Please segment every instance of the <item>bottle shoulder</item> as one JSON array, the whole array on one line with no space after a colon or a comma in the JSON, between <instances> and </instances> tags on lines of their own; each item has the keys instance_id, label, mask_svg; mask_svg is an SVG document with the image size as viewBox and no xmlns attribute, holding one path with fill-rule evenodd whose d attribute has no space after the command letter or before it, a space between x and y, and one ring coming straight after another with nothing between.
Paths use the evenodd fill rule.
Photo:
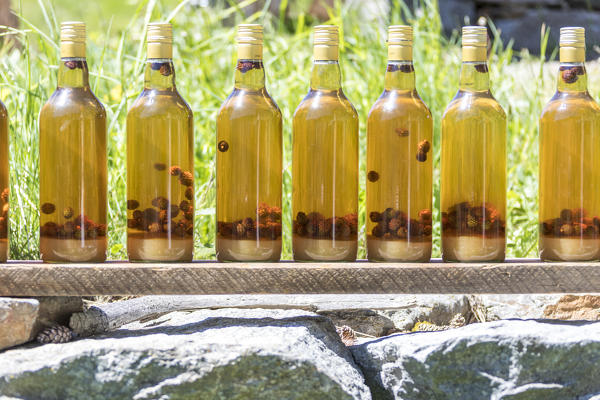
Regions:
<instances>
[{"instance_id":1,"label":"bottle shoulder","mask_svg":"<svg viewBox=\"0 0 600 400\"><path fill-rule=\"evenodd\" d=\"M89 88L62 88L58 87L41 109L40 118L57 118L72 115L81 118L85 118L106 119L106 112L104 107L97 97L93 93Z\"/></svg>"},{"instance_id":2,"label":"bottle shoulder","mask_svg":"<svg viewBox=\"0 0 600 400\"><path fill-rule=\"evenodd\" d=\"M136 99L133 104L128 113L128 117L138 117L145 118L160 117L166 114L179 115L183 118L193 119L193 114L190 106L176 90L172 91L166 91L150 89L144 89Z\"/></svg>"},{"instance_id":3,"label":"bottle shoulder","mask_svg":"<svg viewBox=\"0 0 600 400\"><path fill-rule=\"evenodd\" d=\"M506 113L500 104L489 91L485 92L477 92L463 91L459 90L455 96L448 105L445 110L442 119L451 118L460 119L475 118L479 118L483 115L489 118L506 119Z\"/></svg>"},{"instance_id":4,"label":"bottle shoulder","mask_svg":"<svg viewBox=\"0 0 600 400\"><path fill-rule=\"evenodd\" d=\"M430 110L420 97L416 91L391 91L385 90L373 105L369 112L368 119L386 119L408 117L415 118L428 119L432 118Z\"/></svg>"},{"instance_id":5,"label":"bottle shoulder","mask_svg":"<svg viewBox=\"0 0 600 400\"><path fill-rule=\"evenodd\" d=\"M557 91L544 107L541 114L541 119L548 118L557 119L573 117L582 118L600 118L600 107L596 101L590 96L588 92L561 92Z\"/></svg>"},{"instance_id":6,"label":"bottle shoulder","mask_svg":"<svg viewBox=\"0 0 600 400\"><path fill-rule=\"evenodd\" d=\"M243 118L252 115L259 115L281 119L281 112L278 106L265 88L257 91L251 91L235 88L221 105L218 114L218 118L230 118L228 119Z\"/></svg>"},{"instance_id":7,"label":"bottle shoulder","mask_svg":"<svg viewBox=\"0 0 600 400\"><path fill-rule=\"evenodd\" d=\"M323 117L331 116L341 118L349 118L358 120L358 114L355 108L348 98L344 94L341 89L337 91L331 91L311 90L300 103L294 113L294 118L317 119Z\"/></svg>"}]
</instances>

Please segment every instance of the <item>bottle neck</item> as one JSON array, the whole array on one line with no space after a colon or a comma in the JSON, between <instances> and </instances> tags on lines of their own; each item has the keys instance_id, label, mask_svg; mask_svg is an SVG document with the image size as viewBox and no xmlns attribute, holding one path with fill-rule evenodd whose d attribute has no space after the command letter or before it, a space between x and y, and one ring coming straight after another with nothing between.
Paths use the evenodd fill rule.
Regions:
<instances>
[{"instance_id":1,"label":"bottle neck","mask_svg":"<svg viewBox=\"0 0 600 400\"><path fill-rule=\"evenodd\" d=\"M387 66L384 85L386 90L404 90L411 91L415 89L415 78L414 69L412 61L397 61L389 60Z\"/></svg>"},{"instance_id":2,"label":"bottle neck","mask_svg":"<svg viewBox=\"0 0 600 400\"><path fill-rule=\"evenodd\" d=\"M559 92L587 92L587 75L585 66L583 62L561 62L558 73L557 87Z\"/></svg>"},{"instance_id":3,"label":"bottle neck","mask_svg":"<svg viewBox=\"0 0 600 400\"><path fill-rule=\"evenodd\" d=\"M148 59L146 63L144 79L145 77L145 89L160 90L175 90L175 71L172 59L168 58L162 59Z\"/></svg>"},{"instance_id":4,"label":"bottle neck","mask_svg":"<svg viewBox=\"0 0 600 400\"><path fill-rule=\"evenodd\" d=\"M65 88L80 88L89 87L89 75L87 63L85 57L62 57L59 65L58 76L58 87Z\"/></svg>"},{"instance_id":5,"label":"bottle neck","mask_svg":"<svg viewBox=\"0 0 600 400\"><path fill-rule=\"evenodd\" d=\"M341 89L341 73L338 61L336 60L315 60L313 65L310 83L311 90L328 90L335 91Z\"/></svg>"},{"instance_id":6,"label":"bottle neck","mask_svg":"<svg viewBox=\"0 0 600 400\"><path fill-rule=\"evenodd\" d=\"M253 91L257 91L265 87L265 74L262 59L238 59L235 74L235 89L243 89Z\"/></svg>"},{"instance_id":7,"label":"bottle neck","mask_svg":"<svg viewBox=\"0 0 600 400\"><path fill-rule=\"evenodd\" d=\"M461 68L459 86L459 90L478 92L489 91L489 75L487 61L463 61Z\"/></svg>"}]
</instances>

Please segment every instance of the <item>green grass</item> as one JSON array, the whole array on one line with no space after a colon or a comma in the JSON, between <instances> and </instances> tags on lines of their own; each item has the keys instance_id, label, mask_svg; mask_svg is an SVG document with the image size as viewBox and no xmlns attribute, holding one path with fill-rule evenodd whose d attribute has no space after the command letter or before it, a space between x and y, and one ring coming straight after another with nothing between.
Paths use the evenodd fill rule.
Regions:
<instances>
[{"instance_id":1,"label":"green grass","mask_svg":"<svg viewBox=\"0 0 600 400\"><path fill-rule=\"evenodd\" d=\"M268 89L283 111L285 144L284 165L284 258L290 258L291 182L291 120L294 110L307 91L311 65L311 29L301 12L292 22L281 24L278 17L259 12L246 20L237 8L222 5L216 9L199 9L177 8L173 1L125 1L113 25L109 16L85 11L91 26L88 43L88 60L93 90L106 106L109 120L109 234L111 259L125 259L125 157L125 120L127 109L140 91L145 50L144 35L146 24L150 21L170 19L175 28L175 63L179 90L193 108L195 117L196 225L196 258L214 258L215 153L215 118L220 105L232 89L235 54L233 25L242 22L259 22L265 25L265 57ZM0 96L10 111L11 167L11 259L38 259L38 112L55 88L58 57L58 24L65 14L63 7L55 11L46 1L22 0L21 11L27 6L16 38L22 43L21 49L10 49L7 45L0 50ZM508 257L536 256L537 246L537 133L538 117L555 84L554 77L543 70L541 60L526 55L518 64L514 64L512 49L495 40L490 59L493 92L508 113L508 205ZM409 23L415 27L414 53L418 90L434 115L435 186L434 191L434 256L439 256L439 164L440 123L443 110L456 92L460 63L460 52L455 35L449 39L443 38L436 1L424 0L417 15L413 15L399 2L394 4L388 24ZM381 92L386 61L385 26L362 23L358 11L337 6L331 11L329 23L339 24L342 29L341 63L344 80L344 90L360 114L361 165L360 220L364 239L365 126L368 110ZM73 17L83 8L73 10Z\"/></svg>"}]
</instances>

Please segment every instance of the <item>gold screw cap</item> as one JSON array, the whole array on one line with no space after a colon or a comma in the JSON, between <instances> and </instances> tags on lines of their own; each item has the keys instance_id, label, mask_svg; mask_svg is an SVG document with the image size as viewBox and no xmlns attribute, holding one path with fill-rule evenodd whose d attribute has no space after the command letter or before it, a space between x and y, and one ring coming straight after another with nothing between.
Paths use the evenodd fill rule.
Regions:
<instances>
[{"instance_id":1,"label":"gold screw cap","mask_svg":"<svg viewBox=\"0 0 600 400\"><path fill-rule=\"evenodd\" d=\"M314 60L337 61L339 56L338 54L339 38L339 27L332 25L319 25L314 28Z\"/></svg>"},{"instance_id":2,"label":"gold screw cap","mask_svg":"<svg viewBox=\"0 0 600 400\"><path fill-rule=\"evenodd\" d=\"M479 26L464 26L462 29L462 60L469 62L486 61L487 57L487 28Z\"/></svg>"},{"instance_id":3,"label":"gold screw cap","mask_svg":"<svg viewBox=\"0 0 600 400\"><path fill-rule=\"evenodd\" d=\"M262 60L263 56L263 27L258 24L240 24L237 28L237 33L236 40L238 44L238 59L243 60Z\"/></svg>"},{"instance_id":4,"label":"gold screw cap","mask_svg":"<svg viewBox=\"0 0 600 400\"><path fill-rule=\"evenodd\" d=\"M413 30L411 26L403 25L391 25L388 30L388 60L401 61L412 61Z\"/></svg>"},{"instance_id":5,"label":"gold screw cap","mask_svg":"<svg viewBox=\"0 0 600 400\"><path fill-rule=\"evenodd\" d=\"M582 27L564 27L560 29L560 38L559 42L560 52L560 62L585 62L585 29Z\"/></svg>"},{"instance_id":6,"label":"gold screw cap","mask_svg":"<svg viewBox=\"0 0 600 400\"><path fill-rule=\"evenodd\" d=\"M84 58L86 55L86 25L82 22L75 22L71 21L61 23L60 38L60 54L62 58Z\"/></svg>"},{"instance_id":7,"label":"gold screw cap","mask_svg":"<svg viewBox=\"0 0 600 400\"><path fill-rule=\"evenodd\" d=\"M149 59L172 59L172 54L173 32L171 23L151 23L148 25L147 38L147 55Z\"/></svg>"}]
</instances>

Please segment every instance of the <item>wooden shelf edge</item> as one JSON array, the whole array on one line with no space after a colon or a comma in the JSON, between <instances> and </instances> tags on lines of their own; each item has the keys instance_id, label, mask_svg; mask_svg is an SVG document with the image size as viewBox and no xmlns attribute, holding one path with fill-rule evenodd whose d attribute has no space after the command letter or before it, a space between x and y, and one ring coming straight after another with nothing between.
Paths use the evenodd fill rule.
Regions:
<instances>
[{"instance_id":1,"label":"wooden shelf edge","mask_svg":"<svg viewBox=\"0 0 600 400\"><path fill-rule=\"evenodd\" d=\"M269 263L221 263L206 261L181 264L150 264L119 262L109 262L98 264L44 264L38 261L13 261L0 265L0 296L83 296L106 295L195 294L406 294L553 293L587 293L600 292L600 263L543 263L533 259L517 259L502 263L486 264L482 263L470 264L443 263L438 260L424 264L394 263L372 263L361 261L350 263L301 263L291 262Z\"/></svg>"}]
</instances>

